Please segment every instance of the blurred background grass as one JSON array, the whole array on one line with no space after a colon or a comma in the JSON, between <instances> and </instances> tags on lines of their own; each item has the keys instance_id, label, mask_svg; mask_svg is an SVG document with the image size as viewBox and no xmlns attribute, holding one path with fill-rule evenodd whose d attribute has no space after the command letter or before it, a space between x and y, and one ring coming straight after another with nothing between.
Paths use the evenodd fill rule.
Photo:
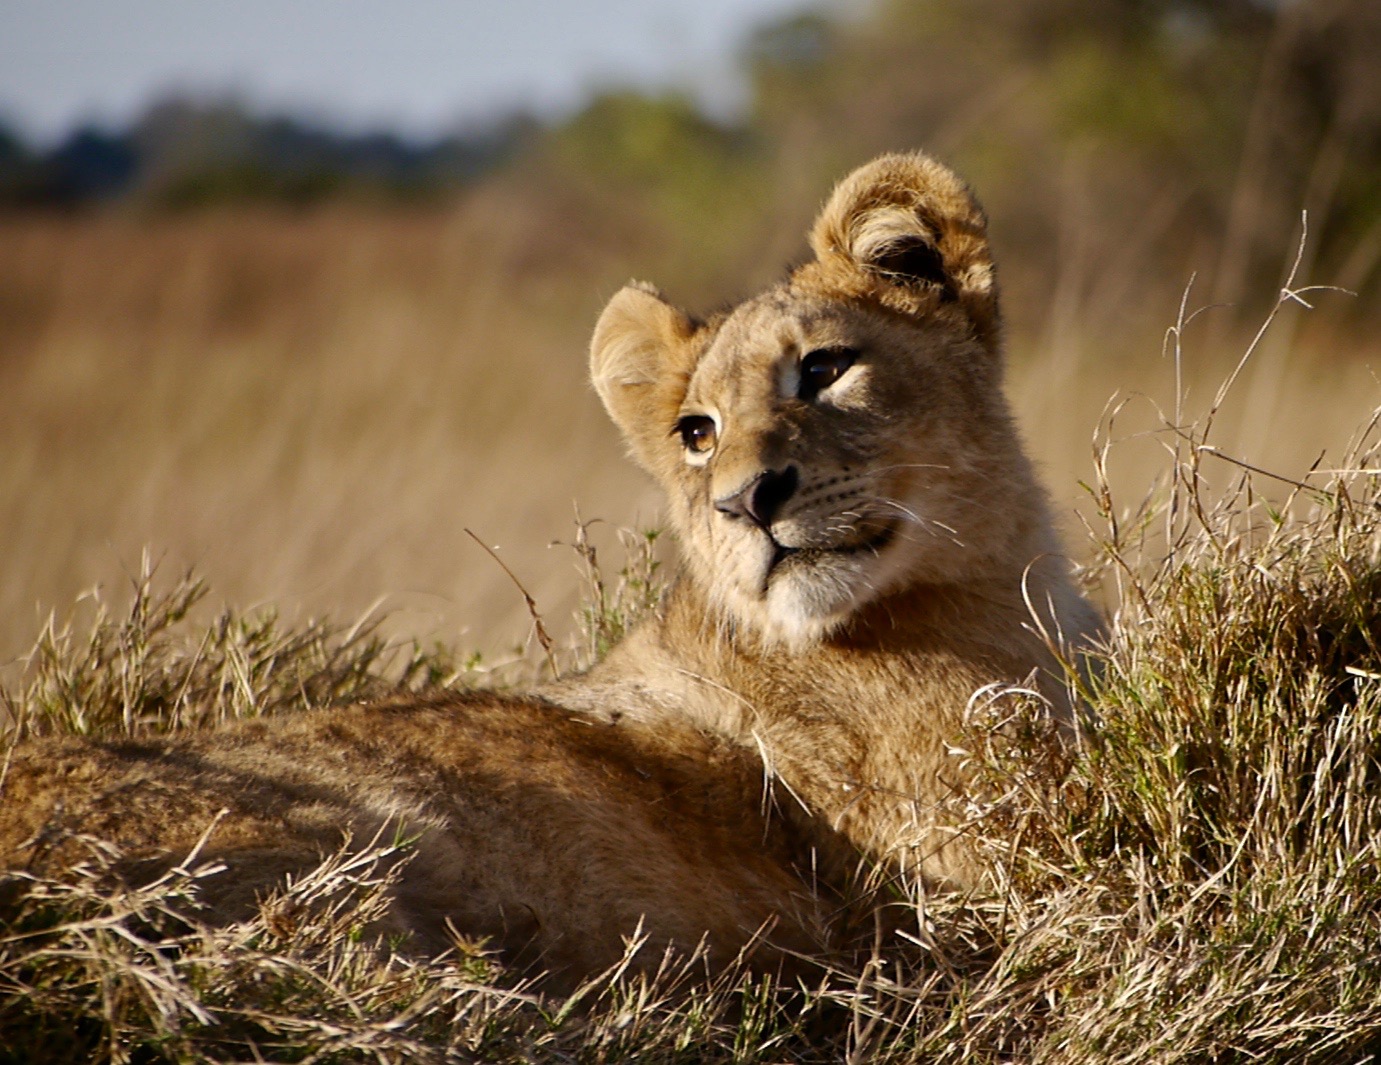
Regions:
<instances>
[{"instance_id":1,"label":"blurred background grass","mask_svg":"<svg viewBox=\"0 0 1381 1065\"><path fill-rule=\"evenodd\" d=\"M1063 520L1074 531L1096 430L1113 394L1136 396L1111 430L1120 445L1110 474L1126 499L1151 490L1153 404L1172 410L1176 368L1161 352L1192 277L1184 342L1187 416L1205 409L1277 296L1309 218L1299 280L1353 290L1310 294L1317 311L1291 308L1250 362L1217 420L1222 449L1296 478L1325 453L1338 455L1381 395L1372 367L1381 351L1381 9L1367 0L909 0L894 0L780 16L745 38L736 59L749 90L742 114L716 117L680 91L603 90L564 118L508 117L478 135L407 148L247 111L232 102L162 101L125 131L82 131L46 150L0 136L0 548L0 664L27 649L43 617L96 583L119 588L146 546L172 572L194 565L222 599L276 604L288 615L388 612L388 632L502 654L528 638L527 608L511 581L462 531L495 545L557 631L570 631L578 587L576 554L548 544L574 538L574 512L620 524L656 524L656 492L628 463L585 381L584 346L601 305L631 275L651 280L695 310L747 295L805 253L804 229L834 180L878 151L924 147L965 172L988 207L1007 300L1012 397Z\"/></svg>"}]
</instances>

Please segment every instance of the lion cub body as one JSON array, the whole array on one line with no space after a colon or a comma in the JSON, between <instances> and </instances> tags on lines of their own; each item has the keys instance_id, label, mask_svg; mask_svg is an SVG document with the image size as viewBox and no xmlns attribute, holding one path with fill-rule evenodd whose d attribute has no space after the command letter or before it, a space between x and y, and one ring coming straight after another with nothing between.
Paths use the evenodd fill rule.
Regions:
<instances>
[{"instance_id":1,"label":"lion cub body","mask_svg":"<svg viewBox=\"0 0 1381 1065\"><path fill-rule=\"evenodd\" d=\"M452 694L319 712L202 735L121 743L51 741L19 748L0 802L0 855L9 867L63 865L82 850L62 827L115 841L127 876L179 862L214 823L200 854L229 866L206 883L212 918L250 917L268 890L351 840L399 832L413 839L384 931L408 933L416 950L443 950L453 932L486 937L511 960L566 984L616 961L636 929L650 941L641 958L654 965L663 946L704 947L717 964L745 951L766 966L840 945L862 869L890 871L935 883L976 883L983 868L944 808L963 785L963 765L946 749L974 692L993 684L1036 683L1059 716L1070 713L1053 644L1078 648L1098 630L1096 617L1071 584L1036 480L1022 452L1002 393L996 292L981 211L957 177L921 154L880 158L838 186L810 235L816 258L733 312L697 322L640 284L616 294L597 325L591 351L594 384L637 459L663 486L686 564L656 615L593 669L519 698Z\"/></svg>"}]
</instances>

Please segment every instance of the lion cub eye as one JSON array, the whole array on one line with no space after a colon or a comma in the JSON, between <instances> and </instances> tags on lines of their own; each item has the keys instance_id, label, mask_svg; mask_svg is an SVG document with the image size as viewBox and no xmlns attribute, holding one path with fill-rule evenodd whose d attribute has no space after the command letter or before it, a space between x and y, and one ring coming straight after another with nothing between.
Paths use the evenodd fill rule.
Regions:
<instances>
[{"instance_id":1,"label":"lion cub eye","mask_svg":"<svg viewBox=\"0 0 1381 1065\"><path fill-rule=\"evenodd\" d=\"M684 416L677 422L676 431L680 435L684 448L697 455L707 455L714 447L718 436L714 420L708 416L698 415Z\"/></svg>"},{"instance_id":2,"label":"lion cub eye","mask_svg":"<svg viewBox=\"0 0 1381 1065\"><path fill-rule=\"evenodd\" d=\"M815 349L801 359L798 398L809 401L838 380L856 361L859 352L851 348Z\"/></svg>"}]
</instances>

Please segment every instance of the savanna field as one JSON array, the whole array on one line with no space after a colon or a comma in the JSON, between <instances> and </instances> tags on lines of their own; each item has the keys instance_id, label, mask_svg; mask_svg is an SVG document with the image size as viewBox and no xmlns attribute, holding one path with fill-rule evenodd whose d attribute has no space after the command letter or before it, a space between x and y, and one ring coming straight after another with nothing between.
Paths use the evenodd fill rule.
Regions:
<instances>
[{"instance_id":1,"label":"savanna field","mask_svg":"<svg viewBox=\"0 0 1381 1065\"><path fill-rule=\"evenodd\" d=\"M211 584L216 602L272 605L291 618L380 616L390 634L462 647L496 663L526 642L531 626L521 591L464 531L468 528L498 552L533 596L552 631L571 633L580 579L577 553L551 544L575 540L577 513L599 547L618 556L610 526L656 527L656 494L623 454L586 380L587 335L602 303L627 276L645 276L710 308L774 274L780 261L752 263L712 289L699 279L677 286L676 265L552 244L554 234L581 221L479 196L441 207L385 210L333 205L305 212L243 207L193 215L0 218L1 368L9 415L3 422L3 535L12 569L0 592L0 641L7 663L21 656L46 618L96 586L120 601L146 549L169 579L192 567ZM1179 369L1163 343L1179 312L1175 295L1161 294L1162 325L1097 336L1083 329L1076 291L1087 279L1059 277L1010 314L1009 385L1030 449L1040 463L1078 559L1092 559L1078 516L1088 512L1096 433L1112 413L1109 479L1130 498L1148 493L1164 440L1152 433L1161 414L1173 418L1178 373L1185 417L1203 414L1249 344L1250 329L1215 330L1211 308L1185 327ZM1299 479L1319 459L1334 466L1379 395L1368 344L1330 338L1329 314L1354 298L1319 291L1304 296L1318 311L1288 304L1236 379L1214 426L1214 444L1229 456ZM1240 467L1206 461L1209 485L1228 486ZM1282 268L1288 266L1297 234L1282 234ZM1187 309L1200 310L1198 291L1189 289Z\"/></svg>"},{"instance_id":2,"label":"savanna field","mask_svg":"<svg viewBox=\"0 0 1381 1065\"><path fill-rule=\"evenodd\" d=\"M147 199L78 210L0 213L0 546L0 789L10 747L23 734L146 735L433 686L510 685L587 662L652 602L674 563L651 484L628 460L586 380L586 344L599 309L629 276L650 280L693 311L751 293L805 253L803 229L835 178L879 149L923 146L956 163L986 202L1005 295L1009 394L1074 556L1111 625L1098 676L1082 683L1091 722L1077 749L1062 748L1019 691L975 703L954 755L981 767L986 789L953 815L971 825L993 860L992 889L961 897L898 890L904 930L864 966L792 988L731 971L707 982L691 958L648 982L611 971L564 1002L535 996L473 941L425 962L363 931L384 904L395 840L357 841L239 925L207 932L186 924L204 862L119 894L101 884L112 854L94 841L86 870L68 879L0 881L0 1062L207 1061L1362 1063L1381 1056L1381 345L1376 339L1378 228L1361 6L1301 4L1286 29L1223 24L1198 53L1091 22L1062 38L1032 6L972 3L982 28L969 35L891 3L849 23L786 22L754 44L752 116L737 132L698 118L683 101L609 93L486 181L406 202L345 194L303 206L233 198L172 209ZM1314 114L1319 39L1340 100L1327 123ZM1120 86L1121 109L1092 105Z\"/></svg>"},{"instance_id":3,"label":"savanna field","mask_svg":"<svg viewBox=\"0 0 1381 1065\"><path fill-rule=\"evenodd\" d=\"M1378 391L1365 349L1340 352L1324 343L1331 291L1282 296L1267 329L1202 349L1199 318L1112 355L1051 310L1012 341L1011 391L1078 558L1117 619L1102 678L1086 693L1099 721L1077 754L1061 754L1018 696L979 708L955 755L985 764L993 787L960 813L988 837L999 881L984 896L897 900L915 910L915 934L880 946L872 964L808 988L782 989L730 973L707 986L676 965L652 985L611 974L563 1005L515 989L475 942L428 964L370 942L360 932L382 903L389 844L335 857L244 926L190 934L178 920L206 866L113 897L97 885L106 852L94 848L87 879L10 885L0 959L0 1060L1181 1061L1364 1061L1381 1046L1376 735L1381 734L1376 432L1367 430ZM536 601L564 666L587 660L664 575L616 524L657 524L649 487L623 457L584 379L584 335L597 305L631 266L603 259L555 271L541 257L551 228L477 200L429 210L230 210L185 216L5 220L6 360L7 714L27 732L137 735L441 684L515 683L546 668L521 590L464 530L490 543ZM573 521L577 506L598 554L595 585Z\"/></svg>"}]
</instances>

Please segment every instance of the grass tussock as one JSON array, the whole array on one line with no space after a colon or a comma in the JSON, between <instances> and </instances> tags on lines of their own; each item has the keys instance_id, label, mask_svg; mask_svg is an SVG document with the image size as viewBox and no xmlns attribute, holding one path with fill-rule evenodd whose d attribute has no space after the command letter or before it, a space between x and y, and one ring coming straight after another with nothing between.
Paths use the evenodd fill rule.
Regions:
<instances>
[{"instance_id":1,"label":"grass tussock","mask_svg":"<svg viewBox=\"0 0 1381 1065\"><path fill-rule=\"evenodd\" d=\"M378 619L365 616L349 627L318 619L287 627L272 607L243 613L225 609L208 621L191 617L208 592L206 582L191 573L163 588L156 584L156 568L146 554L140 572L131 578L126 611L114 614L96 589L62 622L51 614L28 655L24 675L14 691L0 691L0 704L10 715L12 736L65 734L109 738L213 726L237 719L267 716L453 683L468 671L446 648L392 645L378 633Z\"/></svg>"},{"instance_id":2,"label":"grass tussock","mask_svg":"<svg viewBox=\"0 0 1381 1065\"><path fill-rule=\"evenodd\" d=\"M563 1002L540 998L491 964L480 943L458 941L448 956L424 962L362 933L383 901L399 840L355 841L263 905L253 921L212 931L195 924L198 881L216 871L193 855L161 880L116 895L98 886L111 853L93 840L89 863L66 882L11 877L0 892L0 1061L583 1061L694 1062L1360 1062L1381 1052L1381 547L1381 420L1373 417L1339 459L1287 477L1262 474L1211 437L1233 379L1195 420L1179 404L1147 438L1161 449L1164 475L1145 499L1126 504L1105 476L1121 445L1119 408L1100 427L1091 495L1100 579L1118 598L1107 645L1084 680L1089 720L1073 750L1058 744L1022 691L976 697L955 755L975 762L985 783L962 812L993 855L994 885L980 896L898 896L903 917L861 971L835 973L814 986L787 988L732 972L707 979L695 960L669 961L652 981L610 972ZM103 736L183 728L458 679L454 655L390 648L366 628L283 627L271 613L192 621L201 586L193 580L159 592L147 572L136 581L135 608L117 619L98 610L85 626L46 627L20 684L5 693L13 734L74 731ZM581 525L575 548L592 575L583 654L600 653L650 601L657 574L650 537L632 537L624 574L606 582Z\"/></svg>"}]
</instances>

